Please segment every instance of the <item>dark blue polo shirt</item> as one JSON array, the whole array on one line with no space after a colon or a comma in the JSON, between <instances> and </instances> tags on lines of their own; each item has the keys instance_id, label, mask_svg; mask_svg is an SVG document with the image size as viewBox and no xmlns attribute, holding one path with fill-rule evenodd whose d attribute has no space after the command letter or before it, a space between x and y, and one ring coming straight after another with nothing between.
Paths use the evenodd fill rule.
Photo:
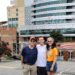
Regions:
<instances>
[{"instance_id":1,"label":"dark blue polo shirt","mask_svg":"<svg viewBox=\"0 0 75 75\"><path fill-rule=\"evenodd\" d=\"M35 64L35 63L37 59L37 52L38 54L37 49L35 46L33 49L31 49L27 46L23 48L21 55L23 56L23 61L24 59L23 63L26 64L32 65Z\"/></svg>"}]
</instances>

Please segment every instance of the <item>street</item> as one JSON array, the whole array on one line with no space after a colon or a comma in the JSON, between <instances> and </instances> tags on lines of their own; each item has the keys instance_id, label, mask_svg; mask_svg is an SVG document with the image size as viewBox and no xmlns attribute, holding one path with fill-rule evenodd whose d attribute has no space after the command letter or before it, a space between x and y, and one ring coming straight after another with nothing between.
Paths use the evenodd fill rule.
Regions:
<instances>
[{"instance_id":1,"label":"street","mask_svg":"<svg viewBox=\"0 0 75 75\"><path fill-rule=\"evenodd\" d=\"M5 62L0 62L0 75L24 75L22 74L22 70L21 66L20 61L9 61ZM75 75L75 62L71 61L73 62L67 61L68 62L64 61L58 61L58 74L55 75Z\"/></svg>"}]
</instances>

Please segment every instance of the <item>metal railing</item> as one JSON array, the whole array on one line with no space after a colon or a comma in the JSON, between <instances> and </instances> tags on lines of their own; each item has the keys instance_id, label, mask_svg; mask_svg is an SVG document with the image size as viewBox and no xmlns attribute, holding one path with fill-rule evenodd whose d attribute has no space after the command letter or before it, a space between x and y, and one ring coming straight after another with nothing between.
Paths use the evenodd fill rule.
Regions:
<instances>
[{"instance_id":1,"label":"metal railing","mask_svg":"<svg viewBox=\"0 0 75 75\"><path fill-rule=\"evenodd\" d=\"M64 56L63 52L66 51L68 52L69 56L68 60L69 59L70 60L74 60L75 58L75 56L73 56L73 52L75 52L75 49L59 49L59 54L60 52L59 57L63 57Z\"/></svg>"}]
</instances>

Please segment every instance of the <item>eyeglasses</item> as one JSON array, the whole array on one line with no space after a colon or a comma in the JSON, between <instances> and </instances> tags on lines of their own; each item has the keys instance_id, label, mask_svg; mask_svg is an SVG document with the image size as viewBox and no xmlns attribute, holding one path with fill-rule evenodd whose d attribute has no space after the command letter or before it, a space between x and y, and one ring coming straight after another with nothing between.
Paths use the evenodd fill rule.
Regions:
<instances>
[{"instance_id":1,"label":"eyeglasses","mask_svg":"<svg viewBox=\"0 0 75 75\"><path fill-rule=\"evenodd\" d=\"M47 42L51 42L53 41L49 41Z\"/></svg>"}]
</instances>

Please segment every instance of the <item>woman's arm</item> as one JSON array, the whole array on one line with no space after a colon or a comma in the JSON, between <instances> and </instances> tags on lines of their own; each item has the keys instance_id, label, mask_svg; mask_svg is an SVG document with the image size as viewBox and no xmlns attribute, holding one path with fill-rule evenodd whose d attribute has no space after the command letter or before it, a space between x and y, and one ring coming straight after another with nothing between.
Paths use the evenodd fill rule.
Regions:
<instances>
[{"instance_id":1,"label":"woman's arm","mask_svg":"<svg viewBox=\"0 0 75 75\"><path fill-rule=\"evenodd\" d=\"M51 69L52 71L54 67L56 62L57 62L57 56L55 56L55 58L51 67Z\"/></svg>"},{"instance_id":2,"label":"woman's arm","mask_svg":"<svg viewBox=\"0 0 75 75\"><path fill-rule=\"evenodd\" d=\"M58 53L58 49L56 47L53 52L54 59L53 62L52 67L51 67L53 71L53 69L54 67L56 62L57 62Z\"/></svg>"}]
</instances>

